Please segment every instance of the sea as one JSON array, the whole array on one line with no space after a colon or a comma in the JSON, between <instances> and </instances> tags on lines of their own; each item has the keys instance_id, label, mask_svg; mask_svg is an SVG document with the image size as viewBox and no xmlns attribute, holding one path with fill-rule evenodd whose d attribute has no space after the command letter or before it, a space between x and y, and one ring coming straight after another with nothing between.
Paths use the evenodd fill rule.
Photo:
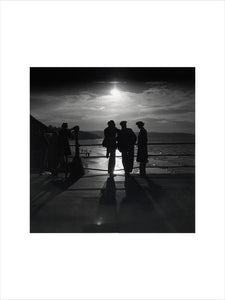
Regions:
<instances>
[{"instance_id":1,"label":"sea","mask_svg":"<svg viewBox=\"0 0 225 300\"><path fill-rule=\"evenodd\" d=\"M161 136L159 141L159 136L156 138L149 139L148 152L149 155L157 155L155 156L149 156L146 171L147 174L157 174L168 173L172 174L177 173L195 173L195 145L191 139L183 139L172 136ZM89 140L80 140L80 156L82 159L86 175L87 174L107 174L108 158L106 158L106 149L102 145L102 139L93 139ZM123 175L124 171L121 157L116 157L115 174ZM133 174L139 174L139 163L136 162L136 156L134 159L134 165ZM72 140L70 141L72 156L74 156L75 152L75 142ZM150 143L174 143L169 145L154 145ZM189 142L189 140L192 144L185 144L181 145L176 143ZM120 152L116 149L116 156L121 156ZM135 156L137 153L137 146L135 146ZM162 155L171 154L175 156L164 156Z\"/></svg>"}]
</instances>

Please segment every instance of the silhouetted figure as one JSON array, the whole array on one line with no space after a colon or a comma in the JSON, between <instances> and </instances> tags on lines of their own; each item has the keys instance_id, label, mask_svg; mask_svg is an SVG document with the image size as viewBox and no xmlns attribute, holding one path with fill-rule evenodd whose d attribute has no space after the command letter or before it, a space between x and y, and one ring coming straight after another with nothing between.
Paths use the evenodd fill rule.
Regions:
<instances>
[{"instance_id":1,"label":"silhouetted figure","mask_svg":"<svg viewBox=\"0 0 225 300\"><path fill-rule=\"evenodd\" d=\"M69 138L73 138L71 131L75 130L76 126L70 129L68 129L68 123L63 123L59 132L58 137L58 141L59 159L59 163L61 167L65 172L65 177L67 177L68 173L68 156L71 155L71 151L69 142Z\"/></svg>"},{"instance_id":2,"label":"silhouetted figure","mask_svg":"<svg viewBox=\"0 0 225 300\"><path fill-rule=\"evenodd\" d=\"M117 134L118 130L115 125L115 122L112 120L111 119L108 123L108 127L104 129L104 139L102 144L105 148L106 146L106 157L109 158L108 165L108 172L111 178L112 177L114 176L115 160L115 154L117 146Z\"/></svg>"},{"instance_id":3,"label":"silhouetted figure","mask_svg":"<svg viewBox=\"0 0 225 300\"><path fill-rule=\"evenodd\" d=\"M126 127L127 122L126 121L122 121L121 123L120 121L121 128L122 129L118 131L118 139L117 137L118 143L118 148L119 150L122 154L122 161L126 177L133 170L134 152L134 147L136 140L136 136L133 131L132 129Z\"/></svg>"},{"instance_id":4,"label":"silhouetted figure","mask_svg":"<svg viewBox=\"0 0 225 300\"><path fill-rule=\"evenodd\" d=\"M140 131L138 135L138 145L137 160L140 164L139 168L140 170L140 175L142 176L146 176L146 165L148 161L148 149L147 145L148 141L147 132L145 128L144 127L144 123L141 121L140 121L136 123L136 124L140 130Z\"/></svg>"}]
</instances>

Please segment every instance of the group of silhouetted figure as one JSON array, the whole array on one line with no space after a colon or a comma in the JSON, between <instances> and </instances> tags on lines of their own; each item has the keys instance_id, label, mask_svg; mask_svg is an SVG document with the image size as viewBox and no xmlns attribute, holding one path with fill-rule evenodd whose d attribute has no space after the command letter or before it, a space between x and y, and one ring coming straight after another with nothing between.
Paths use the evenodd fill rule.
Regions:
<instances>
[{"instance_id":1,"label":"group of silhouetted figure","mask_svg":"<svg viewBox=\"0 0 225 300\"><path fill-rule=\"evenodd\" d=\"M72 154L70 148L69 139L75 138L74 136L79 130L79 125L69 129L68 127L68 123L63 123L59 131L57 132L52 132L50 138L43 129L39 128L33 137L31 143L33 147L37 153L36 158L37 156L37 169L40 175L49 175L47 174L57 175L59 171L63 171L65 173L65 177L67 177L69 173L69 166L68 157Z\"/></svg>"},{"instance_id":2,"label":"group of silhouetted figure","mask_svg":"<svg viewBox=\"0 0 225 300\"><path fill-rule=\"evenodd\" d=\"M133 171L134 155L134 148L137 138L135 134L131 128L127 128L127 121L121 121L120 123L121 129L118 129L114 121L110 120L108 123L108 127L104 129L104 139L102 144L106 149L106 157L109 158L108 167L108 172L110 177L114 176L116 149L120 150L122 157L122 162L125 172L125 176L129 176L129 174ZM144 126L144 122L138 121L136 124L140 130L138 137L138 144L137 160L140 164L140 175L145 177L146 173L146 165L148 161L148 152L147 145L148 141L147 132Z\"/></svg>"},{"instance_id":3,"label":"group of silhouetted figure","mask_svg":"<svg viewBox=\"0 0 225 300\"><path fill-rule=\"evenodd\" d=\"M37 162L39 173L43 175L48 174L57 175L61 170L65 173L65 177L67 177L69 173L69 164L68 157L72 155L70 147L69 139L76 137L76 142L75 157L79 157L79 148L78 139L79 125L69 129L67 123L63 123L59 131L51 133L51 137L49 140L44 131L39 128L34 138L32 143L37 154ZM102 146L106 148L106 157L109 159L108 164L108 172L110 177L115 176L114 172L116 160L116 152L117 148L121 152L122 158L122 162L125 172L125 176L129 176L133 169L134 157L134 146L137 140L137 137L131 128L127 128L127 121L120 121L121 130L117 128L114 121L110 120L108 123L108 127L104 129L104 138L102 144ZM144 123L140 121L136 123L136 124L140 130L137 143L138 149L137 156L137 160L140 164L140 175L145 176L146 174L146 164L148 161L147 136L147 132L144 127Z\"/></svg>"}]
</instances>

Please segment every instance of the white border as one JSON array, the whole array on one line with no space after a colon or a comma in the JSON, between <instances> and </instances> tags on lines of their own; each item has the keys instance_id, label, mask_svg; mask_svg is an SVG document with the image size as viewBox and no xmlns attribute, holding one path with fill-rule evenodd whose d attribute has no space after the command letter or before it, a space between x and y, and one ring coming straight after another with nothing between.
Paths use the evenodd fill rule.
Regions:
<instances>
[{"instance_id":1,"label":"white border","mask_svg":"<svg viewBox=\"0 0 225 300\"><path fill-rule=\"evenodd\" d=\"M224 1L123 1L117 2L73 1L3 1L1 5L1 260L2 299L224 299L224 123ZM196 234L104 235L60 234L29 235L29 176L28 172L29 142L29 66L123 66L162 67L187 66L196 67L196 134L197 138L196 159L196 204L197 230Z\"/></svg>"}]
</instances>

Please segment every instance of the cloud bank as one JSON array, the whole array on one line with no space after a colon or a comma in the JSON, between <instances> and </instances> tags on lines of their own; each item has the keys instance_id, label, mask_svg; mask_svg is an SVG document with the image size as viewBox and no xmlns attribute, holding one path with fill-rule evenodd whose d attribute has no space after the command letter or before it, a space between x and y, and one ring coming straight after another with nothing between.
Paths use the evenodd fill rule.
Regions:
<instances>
[{"instance_id":1,"label":"cloud bank","mask_svg":"<svg viewBox=\"0 0 225 300\"><path fill-rule=\"evenodd\" d=\"M180 84L161 82L145 82L135 90L131 88L125 83L123 89L121 89L119 95L114 96L110 94L110 90L95 89L94 92L86 90L72 93L62 92L60 94L54 93L37 93L31 95L31 114L47 125L60 126L62 122L68 122L70 127L77 124L84 130L101 130L105 128L108 120L114 119L117 124L122 120L128 120L128 126L136 130L136 121L141 120L145 122L147 130L151 131L166 132L183 132L194 133L195 113L195 96L193 87ZM97 86L102 86L102 83Z\"/></svg>"}]
</instances>

